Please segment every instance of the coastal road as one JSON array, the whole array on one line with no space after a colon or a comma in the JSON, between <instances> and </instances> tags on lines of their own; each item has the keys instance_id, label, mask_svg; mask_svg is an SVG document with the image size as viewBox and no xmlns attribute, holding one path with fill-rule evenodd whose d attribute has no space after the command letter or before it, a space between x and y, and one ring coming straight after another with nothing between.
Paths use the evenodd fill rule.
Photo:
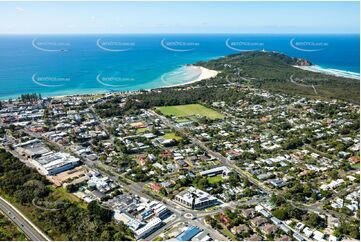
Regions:
<instances>
[{"instance_id":1,"label":"coastal road","mask_svg":"<svg viewBox=\"0 0 361 242\"><path fill-rule=\"evenodd\" d=\"M50 239L42 232L29 220L18 210L12 205L0 196L0 210L13 222L23 231L27 238L33 241L50 241Z\"/></svg>"}]
</instances>

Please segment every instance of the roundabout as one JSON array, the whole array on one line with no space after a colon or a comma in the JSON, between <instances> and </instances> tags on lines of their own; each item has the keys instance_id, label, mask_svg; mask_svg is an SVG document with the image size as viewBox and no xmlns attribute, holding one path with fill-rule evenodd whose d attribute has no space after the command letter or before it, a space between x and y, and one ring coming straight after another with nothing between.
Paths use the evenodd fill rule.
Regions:
<instances>
[{"instance_id":1,"label":"roundabout","mask_svg":"<svg viewBox=\"0 0 361 242\"><path fill-rule=\"evenodd\" d=\"M184 218L191 220L194 218L194 215L190 213L185 213L184 216Z\"/></svg>"}]
</instances>

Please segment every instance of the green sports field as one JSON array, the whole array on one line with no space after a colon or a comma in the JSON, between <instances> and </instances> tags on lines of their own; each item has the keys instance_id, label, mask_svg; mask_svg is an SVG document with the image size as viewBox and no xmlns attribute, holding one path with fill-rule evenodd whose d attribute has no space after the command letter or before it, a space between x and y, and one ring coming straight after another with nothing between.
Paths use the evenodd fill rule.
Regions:
<instances>
[{"instance_id":1,"label":"green sports field","mask_svg":"<svg viewBox=\"0 0 361 242\"><path fill-rule=\"evenodd\" d=\"M161 107L157 107L158 110L164 115L174 116L179 117L186 117L199 115L204 116L211 119L223 119L224 117L222 114L216 111L199 104L190 104L188 105L167 106Z\"/></svg>"}]
</instances>

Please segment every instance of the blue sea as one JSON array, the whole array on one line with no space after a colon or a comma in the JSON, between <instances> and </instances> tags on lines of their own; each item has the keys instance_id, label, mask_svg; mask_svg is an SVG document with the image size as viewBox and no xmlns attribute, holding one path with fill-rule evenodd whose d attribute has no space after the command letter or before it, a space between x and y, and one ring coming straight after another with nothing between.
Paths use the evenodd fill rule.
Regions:
<instances>
[{"instance_id":1,"label":"blue sea","mask_svg":"<svg viewBox=\"0 0 361 242\"><path fill-rule=\"evenodd\" d=\"M155 35L37 35L0 35L0 99L14 98L24 93L40 93L44 96L53 96L92 93L101 93L156 88L189 82L197 78L200 74L183 67L185 65L217 58L242 51L260 50L281 52L294 57L304 57L322 69L328 69L342 73L359 76L360 70L360 35L258 35L233 35L221 34L213 35L175 34Z\"/></svg>"}]
</instances>

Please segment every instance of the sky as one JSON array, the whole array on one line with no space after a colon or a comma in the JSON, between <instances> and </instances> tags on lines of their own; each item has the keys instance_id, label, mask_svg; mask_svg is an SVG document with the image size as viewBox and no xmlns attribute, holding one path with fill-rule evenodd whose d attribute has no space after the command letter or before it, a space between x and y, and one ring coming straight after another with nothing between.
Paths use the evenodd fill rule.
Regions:
<instances>
[{"instance_id":1,"label":"sky","mask_svg":"<svg viewBox=\"0 0 361 242\"><path fill-rule=\"evenodd\" d=\"M359 33L360 27L360 11L359 2L0 2L0 34L50 34L129 33L269 33L277 34L288 33Z\"/></svg>"}]
</instances>

